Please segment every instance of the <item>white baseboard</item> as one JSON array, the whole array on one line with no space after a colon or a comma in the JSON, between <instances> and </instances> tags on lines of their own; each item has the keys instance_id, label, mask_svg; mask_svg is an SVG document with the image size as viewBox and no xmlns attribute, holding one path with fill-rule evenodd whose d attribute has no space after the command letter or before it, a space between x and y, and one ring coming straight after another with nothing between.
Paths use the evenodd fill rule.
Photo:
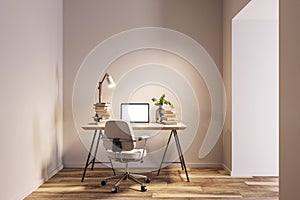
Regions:
<instances>
[{"instance_id":1,"label":"white baseboard","mask_svg":"<svg viewBox=\"0 0 300 200\"><path fill-rule=\"evenodd\" d=\"M85 167L85 163L64 163L64 167L67 168L83 168ZM103 164L97 164L99 163L95 164L94 168L103 168L107 167L107 166Z\"/></svg>"},{"instance_id":2,"label":"white baseboard","mask_svg":"<svg viewBox=\"0 0 300 200\"><path fill-rule=\"evenodd\" d=\"M221 163L186 163L186 166L189 168L223 168ZM83 163L64 163L64 167L67 168L84 168L85 166L85 164ZM100 164L98 163L94 165L94 168L107 168L108 166L104 164ZM167 166L170 167L172 168L175 167L180 167L180 163L175 163ZM138 168L153 168L153 166L152 166L143 165ZM91 167L90 165L89 168Z\"/></svg>"},{"instance_id":3,"label":"white baseboard","mask_svg":"<svg viewBox=\"0 0 300 200\"><path fill-rule=\"evenodd\" d=\"M54 176L56 174L65 167L64 166L62 163L60 166L59 166L48 174L48 176L47 180Z\"/></svg>"},{"instance_id":4,"label":"white baseboard","mask_svg":"<svg viewBox=\"0 0 300 200\"><path fill-rule=\"evenodd\" d=\"M278 172L272 171L248 171L250 170L245 171L239 170L241 171L233 171L231 172L231 176L258 176L270 176L274 177L273 176L277 177L279 176Z\"/></svg>"},{"instance_id":5,"label":"white baseboard","mask_svg":"<svg viewBox=\"0 0 300 200\"><path fill-rule=\"evenodd\" d=\"M220 163L186 163L186 166L189 168L222 168L222 164ZM176 164L175 163L175 167L177 164L180 168L180 163Z\"/></svg>"},{"instance_id":6,"label":"white baseboard","mask_svg":"<svg viewBox=\"0 0 300 200\"><path fill-rule=\"evenodd\" d=\"M222 162L222 167L231 177L232 172L229 168L228 166L223 163Z\"/></svg>"},{"instance_id":7,"label":"white baseboard","mask_svg":"<svg viewBox=\"0 0 300 200\"><path fill-rule=\"evenodd\" d=\"M44 183L44 179L41 179L37 181L24 190L25 191L20 193L22 194L16 195L14 199L16 200L25 199L25 197L26 197L34 191L41 185Z\"/></svg>"},{"instance_id":8,"label":"white baseboard","mask_svg":"<svg viewBox=\"0 0 300 200\"><path fill-rule=\"evenodd\" d=\"M29 195L49 179L52 177L62 169L63 169L64 166L61 163L61 165L52 171L48 174L48 177L42 178L36 181L26 189L18 195L16 195L14 199L17 200L23 199Z\"/></svg>"}]
</instances>

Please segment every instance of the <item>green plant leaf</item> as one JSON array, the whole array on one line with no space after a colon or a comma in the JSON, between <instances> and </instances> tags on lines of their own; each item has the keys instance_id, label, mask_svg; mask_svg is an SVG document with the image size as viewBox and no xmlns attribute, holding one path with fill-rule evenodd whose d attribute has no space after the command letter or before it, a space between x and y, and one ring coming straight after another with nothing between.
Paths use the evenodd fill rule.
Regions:
<instances>
[{"instance_id":1,"label":"green plant leaf","mask_svg":"<svg viewBox=\"0 0 300 200\"><path fill-rule=\"evenodd\" d=\"M154 104L158 106L158 105L162 105L160 106L164 105L168 105L172 108L174 108L173 104L169 101L165 99L165 94L162 94L160 98L158 99L154 98L150 99L154 102Z\"/></svg>"},{"instance_id":2,"label":"green plant leaf","mask_svg":"<svg viewBox=\"0 0 300 200\"><path fill-rule=\"evenodd\" d=\"M157 99L155 98L150 99L154 102L157 102Z\"/></svg>"}]
</instances>

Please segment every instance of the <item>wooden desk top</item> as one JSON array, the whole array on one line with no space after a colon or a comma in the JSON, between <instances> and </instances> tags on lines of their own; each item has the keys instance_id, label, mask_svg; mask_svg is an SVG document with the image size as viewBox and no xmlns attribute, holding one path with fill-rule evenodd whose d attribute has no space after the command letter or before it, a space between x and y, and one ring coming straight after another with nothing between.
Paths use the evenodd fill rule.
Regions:
<instances>
[{"instance_id":1,"label":"wooden desk top","mask_svg":"<svg viewBox=\"0 0 300 200\"><path fill-rule=\"evenodd\" d=\"M183 130L187 128L187 126L186 125L182 123L178 123L175 125L167 125L155 123L150 123L148 124L144 123L140 123L142 124L134 123L136 124L132 124L132 129L135 130ZM90 123L82 126L82 129L87 130L104 130L105 126L105 123Z\"/></svg>"}]
</instances>

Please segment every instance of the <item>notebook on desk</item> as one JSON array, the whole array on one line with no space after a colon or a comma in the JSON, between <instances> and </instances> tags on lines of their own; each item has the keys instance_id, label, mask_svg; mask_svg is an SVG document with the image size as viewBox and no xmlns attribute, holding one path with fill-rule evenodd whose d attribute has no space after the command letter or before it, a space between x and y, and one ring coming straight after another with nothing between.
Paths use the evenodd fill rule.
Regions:
<instances>
[{"instance_id":1,"label":"notebook on desk","mask_svg":"<svg viewBox=\"0 0 300 200\"><path fill-rule=\"evenodd\" d=\"M120 114L120 119L128 121L133 124L149 123L149 117L150 119L149 110L149 103L121 103Z\"/></svg>"}]
</instances>

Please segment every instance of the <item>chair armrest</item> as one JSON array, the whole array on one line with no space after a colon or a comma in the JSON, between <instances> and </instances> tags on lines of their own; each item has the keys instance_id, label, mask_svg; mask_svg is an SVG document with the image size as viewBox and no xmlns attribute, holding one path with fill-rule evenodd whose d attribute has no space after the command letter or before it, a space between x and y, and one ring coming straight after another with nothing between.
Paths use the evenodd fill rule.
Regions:
<instances>
[{"instance_id":1,"label":"chair armrest","mask_svg":"<svg viewBox=\"0 0 300 200\"><path fill-rule=\"evenodd\" d=\"M136 138L135 140L131 140L127 139L129 140L125 139L119 139L120 142L137 142ZM103 140L108 141L113 141L114 139L107 138L103 138Z\"/></svg>"},{"instance_id":2,"label":"chair armrest","mask_svg":"<svg viewBox=\"0 0 300 200\"><path fill-rule=\"evenodd\" d=\"M139 136L137 140L139 141L139 142L143 140L145 142L141 142L144 144L142 148L143 148L142 156L141 157L141 161L140 161L142 164L145 153L146 149L147 139L151 137L147 136Z\"/></svg>"},{"instance_id":3,"label":"chair armrest","mask_svg":"<svg viewBox=\"0 0 300 200\"><path fill-rule=\"evenodd\" d=\"M137 139L139 140L137 141L146 140L150 137L148 136L141 136Z\"/></svg>"}]
</instances>

